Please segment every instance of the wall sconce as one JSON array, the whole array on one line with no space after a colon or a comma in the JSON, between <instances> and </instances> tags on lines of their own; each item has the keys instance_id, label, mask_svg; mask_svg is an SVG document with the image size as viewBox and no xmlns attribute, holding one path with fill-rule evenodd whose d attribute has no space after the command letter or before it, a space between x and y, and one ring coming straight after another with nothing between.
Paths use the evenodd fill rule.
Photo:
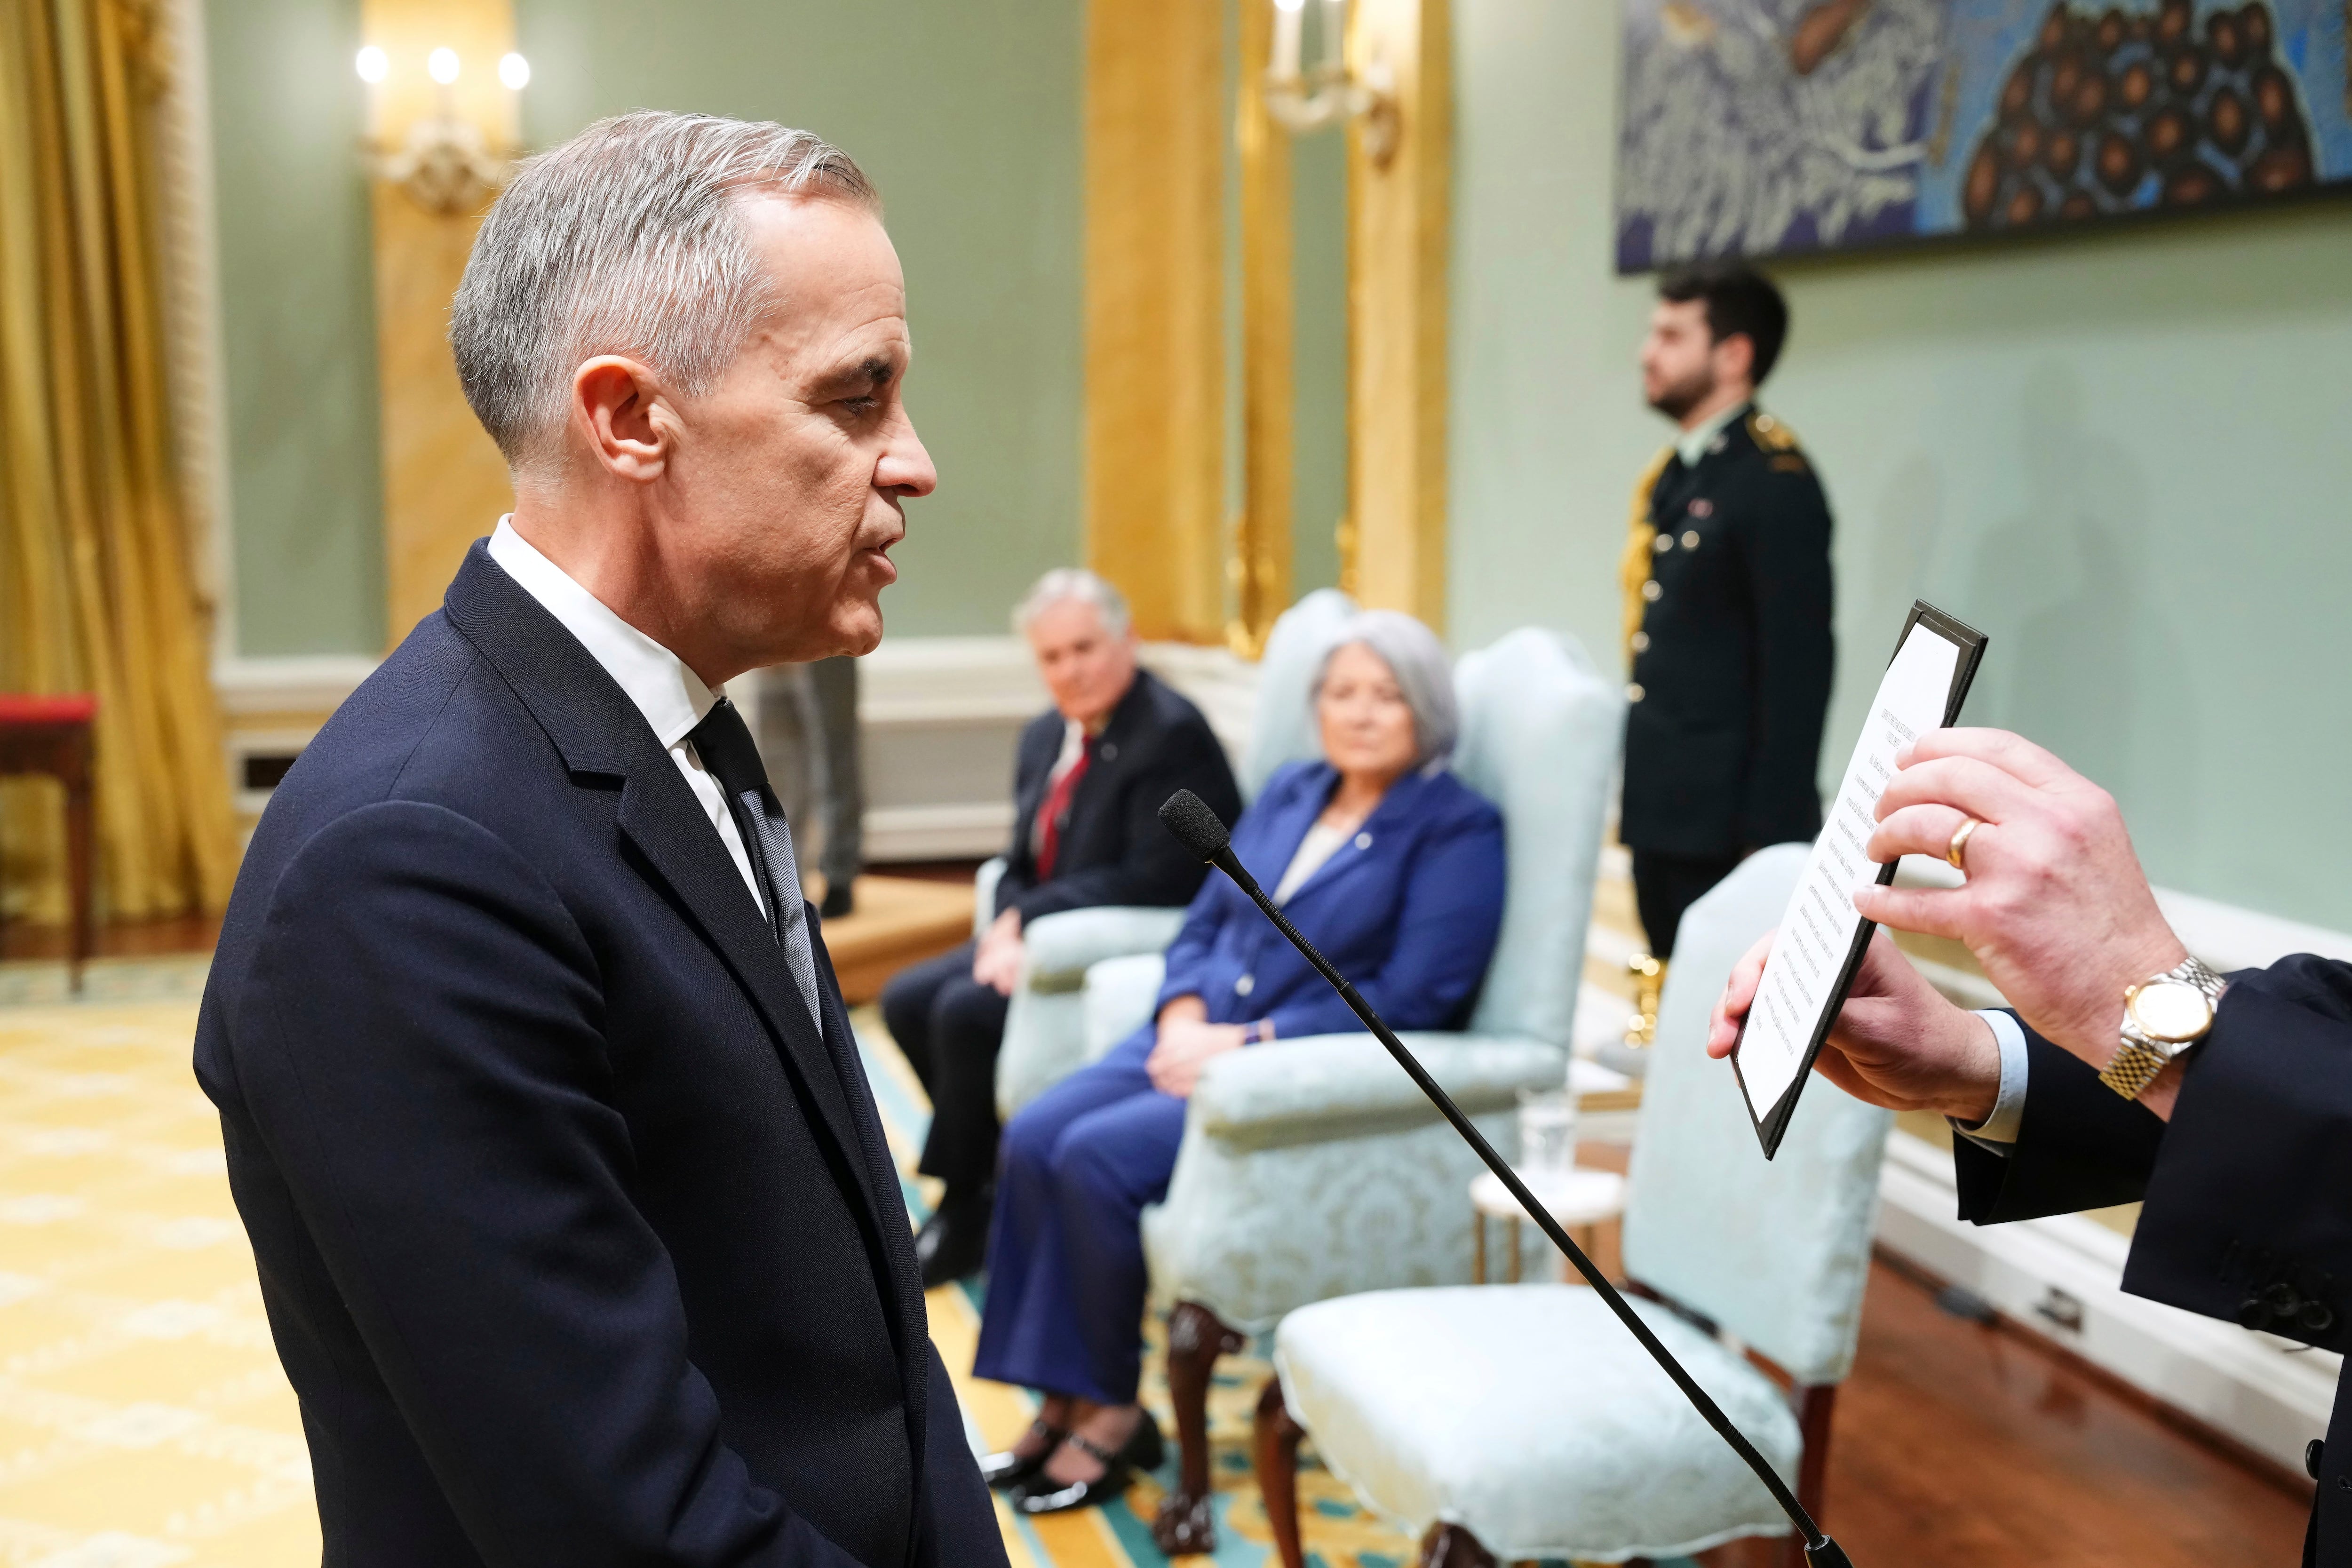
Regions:
<instances>
[{"instance_id":1,"label":"wall sconce","mask_svg":"<svg viewBox=\"0 0 2352 1568\"><path fill-rule=\"evenodd\" d=\"M411 120L396 146L373 136L363 145L371 174L398 187L426 211L441 216L458 216L475 211L512 175L516 148L493 144L478 124L458 112L456 88L462 73L462 62L454 48L435 47L425 59L425 74L432 82L432 110ZM392 61L384 49L372 44L359 50L354 68L374 100L392 75ZM509 51L499 62L496 75L506 93L516 94L530 81L530 65L523 56ZM371 123L379 123L381 104L371 102Z\"/></svg>"},{"instance_id":2,"label":"wall sconce","mask_svg":"<svg viewBox=\"0 0 2352 1568\"><path fill-rule=\"evenodd\" d=\"M1364 151L1376 165L1385 166L1396 150L1399 130L1394 73L1385 59L1375 58L1352 76L1343 56L1347 0L1320 0L1320 61L1310 70L1303 68L1301 57L1304 15L1307 0L1272 0L1276 9L1271 56L1263 88L1269 116L1294 134L1307 134L1353 118L1361 120Z\"/></svg>"}]
</instances>

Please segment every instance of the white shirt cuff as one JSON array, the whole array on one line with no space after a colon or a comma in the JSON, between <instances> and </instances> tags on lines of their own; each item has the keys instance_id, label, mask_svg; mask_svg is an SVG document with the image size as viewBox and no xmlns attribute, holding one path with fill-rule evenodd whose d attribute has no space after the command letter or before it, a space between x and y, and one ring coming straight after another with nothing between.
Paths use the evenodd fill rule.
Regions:
<instances>
[{"instance_id":1,"label":"white shirt cuff","mask_svg":"<svg viewBox=\"0 0 2352 1568\"><path fill-rule=\"evenodd\" d=\"M1998 1152L2006 1154L2018 1139L2027 1086L2029 1058L2023 1034L2013 1014L1995 1009L1977 1013L1990 1026L2000 1052L2000 1075L1995 1107L1982 1122L1970 1128L1951 1120L1954 1131Z\"/></svg>"}]
</instances>

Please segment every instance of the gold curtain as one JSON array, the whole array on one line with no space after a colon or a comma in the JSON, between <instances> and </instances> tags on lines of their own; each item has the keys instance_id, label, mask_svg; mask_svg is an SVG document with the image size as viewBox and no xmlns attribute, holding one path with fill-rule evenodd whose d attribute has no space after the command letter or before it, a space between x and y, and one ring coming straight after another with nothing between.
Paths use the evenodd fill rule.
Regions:
<instances>
[{"instance_id":1,"label":"gold curtain","mask_svg":"<svg viewBox=\"0 0 2352 1568\"><path fill-rule=\"evenodd\" d=\"M154 0L5 0L0 19L0 691L97 694L96 773L102 910L115 918L142 918L220 909L234 879L237 853L215 701L207 676L206 637L172 461L159 302L152 121L164 79ZM0 880L15 912L52 920L63 915L62 847L54 785L12 781L0 793Z\"/></svg>"}]
</instances>

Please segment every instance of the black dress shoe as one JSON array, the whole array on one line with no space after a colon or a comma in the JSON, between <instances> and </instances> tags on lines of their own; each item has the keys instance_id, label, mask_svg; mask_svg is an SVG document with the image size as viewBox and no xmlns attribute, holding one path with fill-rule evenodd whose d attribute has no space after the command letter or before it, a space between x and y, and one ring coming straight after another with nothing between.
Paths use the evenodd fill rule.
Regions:
<instances>
[{"instance_id":1,"label":"black dress shoe","mask_svg":"<svg viewBox=\"0 0 2352 1568\"><path fill-rule=\"evenodd\" d=\"M985 1260L988 1229L992 1205L985 1197L945 1200L918 1233L915 1243L922 1285L928 1290L977 1273Z\"/></svg>"},{"instance_id":2,"label":"black dress shoe","mask_svg":"<svg viewBox=\"0 0 2352 1568\"><path fill-rule=\"evenodd\" d=\"M828 882L824 896L819 906L820 917L828 921L852 914L855 906L854 883L845 881L837 886Z\"/></svg>"},{"instance_id":3,"label":"black dress shoe","mask_svg":"<svg viewBox=\"0 0 2352 1568\"><path fill-rule=\"evenodd\" d=\"M1107 1450L1074 1431L1066 1438L1104 1464L1105 1473L1095 1480L1064 1484L1039 1470L1030 1480L1011 1489L1008 1500L1021 1513L1035 1516L1100 1505L1125 1491L1137 1471L1156 1469L1165 1459L1162 1437L1150 1414L1144 1410L1126 1443L1117 1451Z\"/></svg>"},{"instance_id":4,"label":"black dress shoe","mask_svg":"<svg viewBox=\"0 0 2352 1568\"><path fill-rule=\"evenodd\" d=\"M1033 1453L1024 1456L1017 1447L987 1456L979 1462L984 1482L993 1489L1011 1489L1038 1475L1058 1444L1069 1436L1066 1430L1038 1420L1034 1421L1024 1441L1031 1437L1042 1438L1042 1445Z\"/></svg>"}]
</instances>

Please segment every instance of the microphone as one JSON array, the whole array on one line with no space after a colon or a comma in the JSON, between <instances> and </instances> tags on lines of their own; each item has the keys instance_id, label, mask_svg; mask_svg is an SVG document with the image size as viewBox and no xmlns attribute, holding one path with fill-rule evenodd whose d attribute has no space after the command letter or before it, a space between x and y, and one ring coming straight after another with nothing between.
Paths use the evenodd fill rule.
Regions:
<instances>
[{"instance_id":1,"label":"microphone","mask_svg":"<svg viewBox=\"0 0 2352 1568\"><path fill-rule=\"evenodd\" d=\"M1230 832L1213 809L1189 790L1179 790L1160 807L1160 821L1189 852L1225 873L1334 989L1540 1228L1598 1293L1704 1419L1754 1473L1799 1532L1813 1568L1852 1568L1849 1557L1820 1528L1780 1478L1528 1189L1458 1106L1347 980L1273 903L1232 850Z\"/></svg>"}]
</instances>

